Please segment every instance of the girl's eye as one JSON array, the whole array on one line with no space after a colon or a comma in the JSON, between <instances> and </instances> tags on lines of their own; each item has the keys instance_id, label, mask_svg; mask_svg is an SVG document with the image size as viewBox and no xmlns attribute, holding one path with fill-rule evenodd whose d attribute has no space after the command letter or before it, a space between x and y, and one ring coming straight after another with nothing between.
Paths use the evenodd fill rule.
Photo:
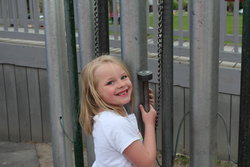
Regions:
<instances>
[{"instance_id":1,"label":"girl's eye","mask_svg":"<svg viewBox=\"0 0 250 167\"><path fill-rule=\"evenodd\" d=\"M108 81L106 85L112 85L113 83L113 81L109 81L109 83Z\"/></svg>"},{"instance_id":2,"label":"girl's eye","mask_svg":"<svg viewBox=\"0 0 250 167\"><path fill-rule=\"evenodd\" d=\"M121 77L122 80L127 78L129 76L125 75Z\"/></svg>"}]
</instances>

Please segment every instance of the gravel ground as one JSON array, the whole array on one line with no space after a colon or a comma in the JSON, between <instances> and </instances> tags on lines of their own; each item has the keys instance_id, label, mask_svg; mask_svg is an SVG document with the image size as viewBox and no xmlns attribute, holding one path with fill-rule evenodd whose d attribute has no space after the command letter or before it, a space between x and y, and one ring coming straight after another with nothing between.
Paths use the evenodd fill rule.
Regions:
<instances>
[{"instance_id":1,"label":"gravel ground","mask_svg":"<svg viewBox=\"0 0 250 167\"><path fill-rule=\"evenodd\" d=\"M53 167L53 162L52 153L51 144L49 143L36 143L35 145L36 147L37 155L40 165L40 167Z\"/></svg>"},{"instance_id":2,"label":"gravel ground","mask_svg":"<svg viewBox=\"0 0 250 167\"><path fill-rule=\"evenodd\" d=\"M40 165L40 167L53 167L52 149L51 144L52 143L36 143L35 145L36 147L37 155ZM229 164L228 162L220 161L217 165L217 167L237 167L237 165L231 163ZM183 162L187 160L184 158L180 158L182 159L177 160L174 166L175 167L189 167L189 165L185 165L181 162ZM86 157L84 157L84 161L85 163L87 162ZM160 154L158 159L161 159ZM83 154L86 155L86 152ZM159 167L157 164L156 167ZM187 164L187 162L184 163ZM87 167L89 166L84 166Z\"/></svg>"},{"instance_id":3,"label":"gravel ground","mask_svg":"<svg viewBox=\"0 0 250 167\"><path fill-rule=\"evenodd\" d=\"M40 165L40 167L53 167L53 165L52 150L51 143L36 143L35 145L36 147L37 155ZM184 165L179 165L177 164L173 167L189 167ZM84 162L86 163L87 162L86 157L85 158ZM83 154L86 155L86 154L87 153ZM155 166L158 167L158 165ZM87 167L89 166L84 166ZM160 160L160 157L159 158Z\"/></svg>"}]
</instances>

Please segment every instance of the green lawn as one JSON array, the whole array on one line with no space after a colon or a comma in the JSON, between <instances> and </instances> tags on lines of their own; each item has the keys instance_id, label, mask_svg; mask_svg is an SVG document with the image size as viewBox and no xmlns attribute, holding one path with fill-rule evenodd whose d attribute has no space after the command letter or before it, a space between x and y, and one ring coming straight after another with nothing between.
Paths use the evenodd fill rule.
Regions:
<instances>
[{"instance_id":1,"label":"green lawn","mask_svg":"<svg viewBox=\"0 0 250 167\"><path fill-rule=\"evenodd\" d=\"M232 14L229 14L228 13L226 22L227 26L227 34L233 34L233 31L234 19ZM183 28L184 30L188 30L188 17L189 16L185 15L183 17ZM175 16L175 14L173 19L174 25L174 29L178 29L178 16ZM242 18L243 18L241 14L239 17L239 34L242 34ZM154 16L150 15L149 20L149 25L152 26L153 26L153 17Z\"/></svg>"},{"instance_id":2,"label":"green lawn","mask_svg":"<svg viewBox=\"0 0 250 167\"><path fill-rule=\"evenodd\" d=\"M227 14L226 23L226 33L229 34L233 34L234 17L231 13ZM187 13L184 13L182 27L184 30L188 30L188 18ZM177 30L178 28L178 17L175 13L174 15L173 22L174 29ZM241 14L239 17L239 34L242 35L242 20L243 18ZM153 15L151 12L149 15L149 26L153 27ZM148 38L152 38L153 36L154 35L148 34ZM178 37L176 36L174 36L174 40L178 40ZM233 42L227 41L224 42L227 43L231 44ZM190 40L186 37L184 37L184 40ZM110 33L111 34L113 34L112 30ZM239 44L241 45L241 41Z\"/></svg>"}]
</instances>

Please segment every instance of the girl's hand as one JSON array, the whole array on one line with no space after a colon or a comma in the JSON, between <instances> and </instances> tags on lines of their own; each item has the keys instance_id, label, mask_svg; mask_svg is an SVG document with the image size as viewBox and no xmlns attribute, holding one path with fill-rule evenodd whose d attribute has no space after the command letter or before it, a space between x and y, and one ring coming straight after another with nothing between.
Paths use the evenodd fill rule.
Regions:
<instances>
[{"instance_id":1,"label":"girl's hand","mask_svg":"<svg viewBox=\"0 0 250 167\"><path fill-rule=\"evenodd\" d=\"M150 105L150 109L149 112L146 112L143 106L144 105L140 105L139 107L141 112L143 123L144 121L145 126L150 125L156 126L155 125L156 121L157 113L153 107L154 106Z\"/></svg>"},{"instance_id":2,"label":"girl's hand","mask_svg":"<svg viewBox=\"0 0 250 167\"><path fill-rule=\"evenodd\" d=\"M126 148L123 153L128 160L134 164L134 166L141 167L150 167L154 166L156 159L156 145L155 126L156 112L152 105L150 105L150 109L148 113L145 111L143 106L141 104L139 107L141 112L143 121L145 126L144 137L144 138L143 142L139 139L135 141Z\"/></svg>"},{"instance_id":3,"label":"girl's hand","mask_svg":"<svg viewBox=\"0 0 250 167\"><path fill-rule=\"evenodd\" d=\"M154 97L153 90L150 88L149 89L149 104L153 106L154 108L154 102L155 104Z\"/></svg>"}]
</instances>

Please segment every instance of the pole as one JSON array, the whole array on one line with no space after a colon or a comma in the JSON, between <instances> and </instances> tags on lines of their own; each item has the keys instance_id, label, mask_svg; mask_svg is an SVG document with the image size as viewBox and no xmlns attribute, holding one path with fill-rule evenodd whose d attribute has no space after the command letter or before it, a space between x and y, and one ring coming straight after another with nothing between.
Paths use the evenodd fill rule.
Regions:
<instances>
[{"instance_id":1,"label":"pole","mask_svg":"<svg viewBox=\"0 0 250 167\"><path fill-rule=\"evenodd\" d=\"M163 52L161 60L161 101L162 124L162 166L165 167L172 167L173 165L173 4L172 0L163 0L163 7L162 28Z\"/></svg>"},{"instance_id":2,"label":"pole","mask_svg":"<svg viewBox=\"0 0 250 167\"><path fill-rule=\"evenodd\" d=\"M84 66L86 64L90 61L95 57L94 44L94 25L93 4L93 0L77 0L78 30L81 30L79 31L78 32L79 36L78 37L79 41L79 45L80 65L81 70ZM93 163L95 159L94 148L93 140L91 136L86 136L85 139L86 139L86 143L87 155L88 166L92 166Z\"/></svg>"},{"instance_id":3,"label":"pole","mask_svg":"<svg viewBox=\"0 0 250 167\"><path fill-rule=\"evenodd\" d=\"M66 34L67 52L69 65L69 84L71 92L71 110L73 113L74 126L73 143L74 141L75 165L77 167L84 167L83 154L82 138L81 127L79 121L79 111L80 113L79 106L79 90L78 77L77 58L76 45L75 32L74 11L74 7L73 0L64 0L65 8L65 16Z\"/></svg>"},{"instance_id":4,"label":"pole","mask_svg":"<svg viewBox=\"0 0 250 167\"><path fill-rule=\"evenodd\" d=\"M108 0L98 0L98 22L99 38L99 56L104 55L108 55L109 53L109 29L108 12Z\"/></svg>"},{"instance_id":5,"label":"pole","mask_svg":"<svg viewBox=\"0 0 250 167\"><path fill-rule=\"evenodd\" d=\"M191 157L190 166L195 167L216 167L216 147L217 121L218 91L218 72L219 50L219 17L220 1L216 0L197 0L195 1L190 1L190 17L191 15L190 24L190 33L191 31L190 48L191 67L190 76L191 81L190 110L190 153Z\"/></svg>"},{"instance_id":6,"label":"pole","mask_svg":"<svg viewBox=\"0 0 250 167\"><path fill-rule=\"evenodd\" d=\"M138 126L143 135L143 124L140 112L138 107L142 102L143 97L141 92L139 92L139 83L137 77L137 73L141 70L147 70L147 40L146 35L147 31L146 24L146 0L133 0L127 1L123 0L120 1L121 13L121 42L122 58L128 66L133 77L133 81L134 89L133 87L135 98L135 106L133 109L136 115L138 122Z\"/></svg>"},{"instance_id":7,"label":"pole","mask_svg":"<svg viewBox=\"0 0 250 167\"><path fill-rule=\"evenodd\" d=\"M250 125L249 127L250 121L250 46L250 30L249 32L250 26L250 0L245 0L243 3L243 23L242 44L242 59L241 80L241 88L240 105L240 109L239 140L238 162L238 167L249 167L250 165Z\"/></svg>"},{"instance_id":8,"label":"pole","mask_svg":"<svg viewBox=\"0 0 250 167\"><path fill-rule=\"evenodd\" d=\"M69 137L73 137L72 133L73 129L72 124L72 115L69 111L71 110L70 104L69 83L69 77L67 72L68 68L68 62L66 54L67 53L66 44L65 34L64 9L63 0L45 0L44 5L45 15L46 43L47 65L48 75L49 93L50 113L52 140L52 146L54 167L69 167L73 166L72 153L72 142L65 137L64 131L68 132Z\"/></svg>"}]
</instances>

